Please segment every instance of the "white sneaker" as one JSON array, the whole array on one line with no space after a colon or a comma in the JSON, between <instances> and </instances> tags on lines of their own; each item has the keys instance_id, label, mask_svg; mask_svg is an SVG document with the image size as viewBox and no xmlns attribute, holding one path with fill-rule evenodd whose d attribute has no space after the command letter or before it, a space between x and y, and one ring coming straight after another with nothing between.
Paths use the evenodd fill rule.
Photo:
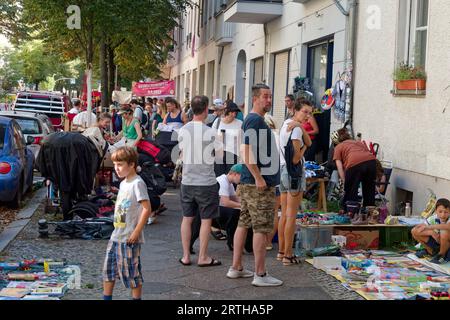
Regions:
<instances>
[{"instance_id":1,"label":"white sneaker","mask_svg":"<svg viewBox=\"0 0 450 320\"><path fill-rule=\"evenodd\" d=\"M267 273L266 272L265 276L258 276L255 272L254 279L252 282L252 285L259 287L279 286L281 286L283 283L284 282L271 276Z\"/></svg>"},{"instance_id":2,"label":"white sneaker","mask_svg":"<svg viewBox=\"0 0 450 320\"><path fill-rule=\"evenodd\" d=\"M228 272L226 276L231 279L244 278L248 278L254 276L254 273L251 271L244 269L240 271L238 270L236 270L232 267L230 267Z\"/></svg>"},{"instance_id":3,"label":"white sneaker","mask_svg":"<svg viewBox=\"0 0 450 320\"><path fill-rule=\"evenodd\" d=\"M149 225L154 224L156 221L156 217L149 217L147 223Z\"/></svg>"}]
</instances>

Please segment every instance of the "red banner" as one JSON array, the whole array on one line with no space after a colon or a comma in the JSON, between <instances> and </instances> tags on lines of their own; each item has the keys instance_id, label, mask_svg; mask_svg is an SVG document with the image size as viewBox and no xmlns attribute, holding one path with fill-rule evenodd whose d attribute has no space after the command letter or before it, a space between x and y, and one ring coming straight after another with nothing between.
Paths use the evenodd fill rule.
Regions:
<instances>
[{"instance_id":1,"label":"red banner","mask_svg":"<svg viewBox=\"0 0 450 320\"><path fill-rule=\"evenodd\" d=\"M144 82L134 83L132 90L134 96L148 96L152 97L165 96L175 96L175 80L165 80L163 81Z\"/></svg>"}]
</instances>

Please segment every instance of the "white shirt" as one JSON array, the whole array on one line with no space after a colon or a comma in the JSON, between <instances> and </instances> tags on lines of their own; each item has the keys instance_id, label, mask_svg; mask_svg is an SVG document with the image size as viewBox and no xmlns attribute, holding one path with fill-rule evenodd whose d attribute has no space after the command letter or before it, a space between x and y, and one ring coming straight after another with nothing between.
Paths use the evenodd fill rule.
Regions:
<instances>
[{"instance_id":1,"label":"white shirt","mask_svg":"<svg viewBox=\"0 0 450 320\"><path fill-rule=\"evenodd\" d=\"M213 155L213 151L219 148L220 144L217 142L216 135L216 131L202 123L195 121L191 121L181 128L178 133L179 148L182 152L183 167L182 170L182 185L199 186L215 186L217 182L214 170L215 157Z\"/></svg>"},{"instance_id":2,"label":"white shirt","mask_svg":"<svg viewBox=\"0 0 450 320\"><path fill-rule=\"evenodd\" d=\"M227 197L231 197L236 196L236 192L234 186L228 179L226 174L220 175L222 176L217 177L217 181L220 185L219 194L220 197L224 196ZM221 198L220 201L220 206L224 206Z\"/></svg>"},{"instance_id":3,"label":"white shirt","mask_svg":"<svg viewBox=\"0 0 450 320\"><path fill-rule=\"evenodd\" d=\"M142 124L143 112L140 106L136 106L135 110L134 111L133 117L139 120L140 124L141 122Z\"/></svg>"},{"instance_id":4,"label":"white shirt","mask_svg":"<svg viewBox=\"0 0 450 320\"><path fill-rule=\"evenodd\" d=\"M84 111L80 113L79 113L75 116L73 120L73 124L86 128L96 123L97 119L95 114L91 112L90 118L91 116L91 121L89 124L89 116L88 111Z\"/></svg>"},{"instance_id":5,"label":"white shirt","mask_svg":"<svg viewBox=\"0 0 450 320\"><path fill-rule=\"evenodd\" d=\"M294 140L299 140L302 148L304 144L303 139L303 133L302 129L298 127L294 128L294 130L290 132L287 131L288 125L294 120L290 119L289 119L284 122L282 127L280 131L280 147L279 145L280 151L280 163L281 167L286 165L286 161L284 157L285 148L292 133L292 135L291 139Z\"/></svg>"},{"instance_id":6,"label":"white shirt","mask_svg":"<svg viewBox=\"0 0 450 320\"><path fill-rule=\"evenodd\" d=\"M239 150L241 142L241 137L242 121L235 119L229 124L224 123L222 118L219 125L218 123L219 117L213 122L212 128L218 130L218 134L223 140L222 134L222 130L225 130L225 134L224 143L225 141L224 150L227 152L229 152L239 156Z\"/></svg>"},{"instance_id":7,"label":"white shirt","mask_svg":"<svg viewBox=\"0 0 450 320\"><path fill-rule=\"evenodd\" d=\"M149 200L146 184L140 176L136 176L132 181L123 180L120 185L119 191L115 205L114 220L114 226L115 228L111 236L110 240L116 242L122 243L126 242L134 231L140 219L142 211L142 206L139 201ZM142 231L139 238L138 243L144 243L144 235Z\"/></svg>"}]
</instances>

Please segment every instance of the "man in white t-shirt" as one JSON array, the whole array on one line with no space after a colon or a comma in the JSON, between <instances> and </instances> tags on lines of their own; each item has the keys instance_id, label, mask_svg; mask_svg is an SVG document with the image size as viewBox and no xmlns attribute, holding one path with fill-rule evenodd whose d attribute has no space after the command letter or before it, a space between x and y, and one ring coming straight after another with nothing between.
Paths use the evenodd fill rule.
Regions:
<instances>
[{"instance_id":1,"label":"man in white t-shirt","mask_svg":"<svg viewBox=\"0 0 450 320\"><path fill-rule=\"evenodd\" d=\"M89 114L87 110L77 114L73 119L72 126L72 130L84 131L87 128L97 123L97 118L95 114L91 112L89 116Z\"/></svg>"},{"instance_id":2,"label":"man in white t-shirt","mask_svg":"<svg viewBox=\"0 0 450 320\"><path fill-rule=\"evenodd\" d=\"M220 214L219 221L219 225L227 232L227 244L230 250L233 250L233 241L235 230L236 230L240 214L241 205L239 197L237 196L234 184L240 184L240 177L242 170L242 164L235 164L230 170L228 174L224 174L216 178L220 186L219 191L220 201L219 210Z\"/></svg>"}]
</instances>

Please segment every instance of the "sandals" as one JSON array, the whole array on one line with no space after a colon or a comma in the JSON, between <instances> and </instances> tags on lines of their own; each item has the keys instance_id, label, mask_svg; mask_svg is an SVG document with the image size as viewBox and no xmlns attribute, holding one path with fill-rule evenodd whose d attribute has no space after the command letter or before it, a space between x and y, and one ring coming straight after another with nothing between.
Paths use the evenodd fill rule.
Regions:
<instances>
[{"instance_id":1,"label":"sandals","mask_svg":"<svg viewBox=\"0 0 450 320\"><path fill-rule=\"evenodd\" d=\"M282 252L278 252L276 260L277 258L278 261L282 261L284 257L284 253Z\"/></svg>"},{"instance_id":2,"label":"sandals","mask_svg":"<svg viewBox=\"0 0 450 320\"><path fill-rule=\"evenodd\" d=\"M220 266L222 263L220 261L213 258L211 258L211 262L206 264L198 264L198 267L209 267Z\"/></svg>"},{"instance_id":3,"label":"sandals","mask_svg":"<svg viewBox=\"0 0 450 320\"><path fill-rule=\"evenodd\" d=\"M293 257L284 257L282 261L283 261L283 265L285 266L289 266L296 265L300 264L300 262L297 258L296 256L291 256Z\"/></svg>"},{"instance_id":4,"label":"sandals","mask_svg":"<svg viewBox=\"0 0 450 320\"><path fill-rule=\"evenodd\" d=\"M227 236L223 234L220 230L216 230L218 231L211 231L211 235L217 240L227 240Z\"/></svg>"}]
</instances>

